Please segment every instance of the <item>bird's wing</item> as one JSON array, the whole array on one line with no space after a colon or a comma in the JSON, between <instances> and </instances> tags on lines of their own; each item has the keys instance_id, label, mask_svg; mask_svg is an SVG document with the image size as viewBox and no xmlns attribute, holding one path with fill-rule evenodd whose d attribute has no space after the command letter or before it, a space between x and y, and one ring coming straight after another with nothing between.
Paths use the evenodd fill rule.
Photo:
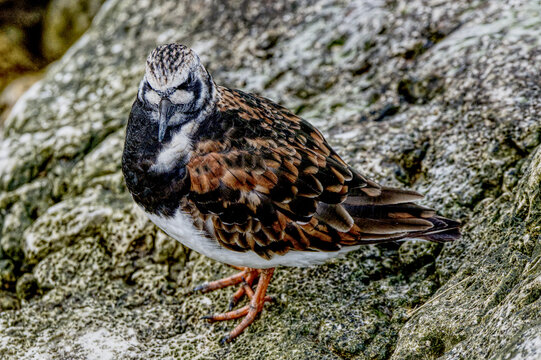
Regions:
<instances>
[{"instance_id":1,"label":"bird's wing","mask_svg":"<svg viewBox=\"0 0 541 360\"><path fill-rule=\"evenodd\" d=\"M320 132L307 122L272 101L239 91L220 88L221 95L217 112L201 124L194 138L195 144L186 167L190 186L187 200L205 222L211 221L215 237L223 246L236 251L253 251L265 259L291 250L336 251L346 246L397 240L406 237L420 237L435 241L448 241L458 237L458 223L435 215L434 210L411 203L423 197L412 191L383 187L363 176L351 168L333 151Z\"/></svg>"},{"instance_id":2,"label":"bird's wing","mask_svg":"<svg viewBox=\"0 0 541 360\"><path fill-rule=\"evenodd\" d=\"M221 88L221 99L218 105L218 112L201 125L195 138L196 142L187 165L190 187L188 199L208 221L212 221L216 239L225 247L239 251L253 250L263 257L269 257L276 253L281 254L291 250L310 250L337 251L344 245L352 245L357 242L361 231L341 205L351 193L358 198L378 197L381 193L381 187L352 170L331 148L318 130L286 109L266 99L238 91Z\"/></svg>"}]
</instances>

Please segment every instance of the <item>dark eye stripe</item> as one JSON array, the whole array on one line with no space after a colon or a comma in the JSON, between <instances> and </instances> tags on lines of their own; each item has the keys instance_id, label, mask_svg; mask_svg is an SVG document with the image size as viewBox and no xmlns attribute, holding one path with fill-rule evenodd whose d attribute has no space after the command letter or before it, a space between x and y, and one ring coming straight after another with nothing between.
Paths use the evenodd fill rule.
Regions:
<instances>
[{"instance_id":1,"label":"dark eye stripe","mask_svg":"<svg viewBox=\"0 0 541 360\"><path fill-rule=\"evenodd\" d=\"M154 90L156 89L152 88L148 82L145 82L144 86L143 84L143 89L142 93L144 94L150 91L156 92L159 96L163 96L164 95L163 92L162 92L158 90Z\"/></svg>"},{"instance_id":2,"label":"dark eye stripe","mask_svg":"<svg viewBox=\"0 0 541 360\"><path fill-rule=\"evenodd\" d=\"M193 74L190 73L190 74L187 80L181 84L176 87L176 89L183 90L192 90L193 86L194 86L195 80Z\"/></svg>"},{"instance_id":3,"label":"dark eye stripe","mask_svg":"<svg viewBox=\"0 0 541 360\"><path fill-rule=\"evenodd\" d=\"M183 83L179 85L174 89L178 90L187 90L189 88L189 84L186 82Z\"/></svg>"},{"instance_id":4,"label":"dark eye stripe","mask_svg":"<svg viewBox=\"0 0 541 360\"><path fill-rule=\"evenodd\" d=\"M182 105L183 112L192 112L197 110L196 107L198 104L199 99L201 95L202 90L202 86L200 81L195 81L194 83L190 85L188 89L185 91L189 91L193 93L193 99L187 104Z\"/></svg>"}]
</instances>

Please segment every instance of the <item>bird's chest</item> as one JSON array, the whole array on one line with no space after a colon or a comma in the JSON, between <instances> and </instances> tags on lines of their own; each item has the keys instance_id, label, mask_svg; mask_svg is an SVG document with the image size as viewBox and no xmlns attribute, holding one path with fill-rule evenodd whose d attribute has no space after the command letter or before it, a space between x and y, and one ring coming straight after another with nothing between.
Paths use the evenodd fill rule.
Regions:
<instances>
[{"instance_id":1,"label":"bird's chest","mask_svg":"<svg viewBox=\"0 0 541 360\"><path fill-rule=\"evenodd\" d=\"M129 169L124 171L127 186L135 202L143 208L147 213L162 214L166 216L170 216L177 212L181 207L181 199L187 194L186 175L184 167L179 167L166 174L157 175L150 171L146 171L143 169Z\"/></svg>"},{"instance_id":2,"label":"bird's chest","mask_svg":"<svg viewBox=\"0 0 541 360\"><path fill-rule=\"evenodd\" d=\"M159 152L150 150L146 151L144 147L140 147L135 151L131 152L128 150L124 152L122 168L127 186L135 202L143 208L147 213L162 214L169 216L173 215L180 208L181 200L187 193L188 182L185 164L182 160L182 156L175 164L167 168L161 169L156 169L158 162Z\"/></svg>"}]
</instances>

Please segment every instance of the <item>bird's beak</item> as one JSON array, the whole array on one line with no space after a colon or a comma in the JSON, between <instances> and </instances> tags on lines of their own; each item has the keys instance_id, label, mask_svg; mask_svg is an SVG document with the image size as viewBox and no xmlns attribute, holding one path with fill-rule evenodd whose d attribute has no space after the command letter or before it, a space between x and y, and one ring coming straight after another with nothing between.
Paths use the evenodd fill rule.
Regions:
<instances>
[{"instance_id":1,"label":"bird's beak","mask_svg":"<svg viewBox=\"0 0 541 360\"><path fill-rule=\"evenodd\" d=\"M158 139L160 143L162 142L168 125L169 119L169 110L172 104L171 101L165 98L162 98L159 105L159 128Z\"/></svg>"}]
</instances>

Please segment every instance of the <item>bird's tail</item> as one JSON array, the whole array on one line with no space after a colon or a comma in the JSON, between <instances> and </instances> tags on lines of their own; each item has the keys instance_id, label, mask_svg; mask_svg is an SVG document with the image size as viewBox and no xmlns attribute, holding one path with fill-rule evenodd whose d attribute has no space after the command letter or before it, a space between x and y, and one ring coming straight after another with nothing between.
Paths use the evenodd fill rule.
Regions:
<instances>
[{"instance_id":1,"label":"bird's tail","mask_svg":"<svg viewBox=\"0 0 541 360\"><path fill-rule=\"evenodd\" d=\"M349 197L342 205L352 218L360 233L359 244L379 243L398 240L406 238L419 238L436 242L446 242L455 240L460 237L460 222L437 215L433 209L418 205L411 202L421 199L422 195L412 191L381 186L379 195Z\"/></svg>"}]
</instances>

